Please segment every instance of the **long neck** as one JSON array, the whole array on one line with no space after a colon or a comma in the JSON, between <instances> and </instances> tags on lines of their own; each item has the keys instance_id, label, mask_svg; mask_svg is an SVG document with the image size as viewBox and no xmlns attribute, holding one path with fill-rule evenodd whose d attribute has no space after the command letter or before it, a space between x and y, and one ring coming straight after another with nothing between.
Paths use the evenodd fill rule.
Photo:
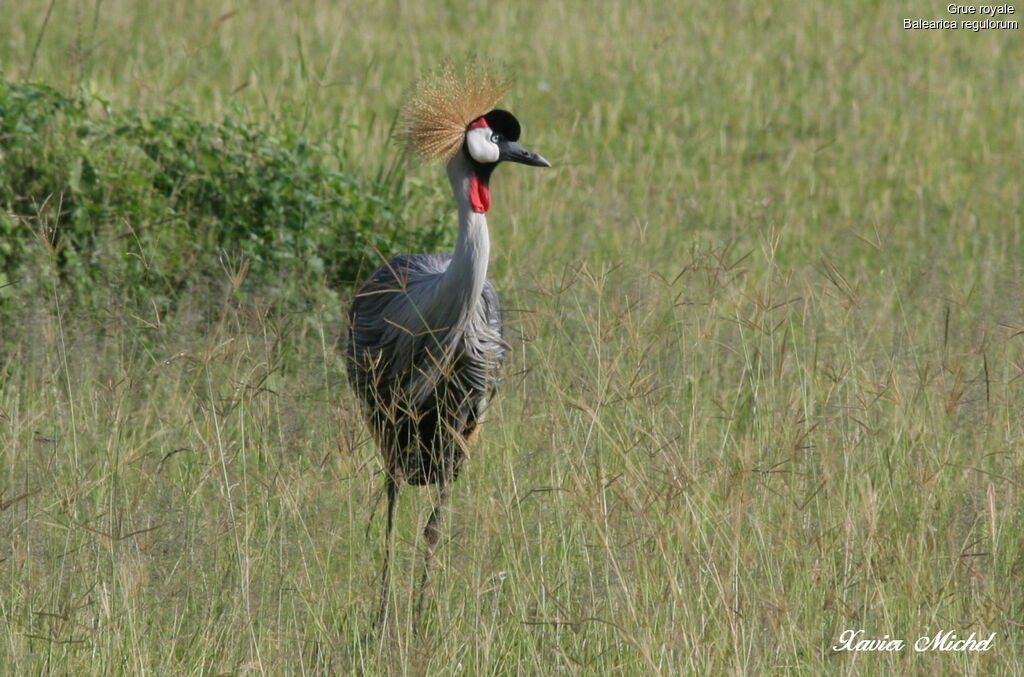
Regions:
<instances>
[{"instance_id":1,"label":"long neck","mask_svg":"<svg viewBox=\"0 0 1024 677\"><path fill-rule=\"evenodd\" d=\"M451 263L439 282L438 291L438 301L448 307L450 313L463 321L479 299L486 280L490 245L486 213L474 211L470 195L474 172L472 163L461 152L448 163L448 175L458 207L459 231Z\"/></svg>"}]
</instances>

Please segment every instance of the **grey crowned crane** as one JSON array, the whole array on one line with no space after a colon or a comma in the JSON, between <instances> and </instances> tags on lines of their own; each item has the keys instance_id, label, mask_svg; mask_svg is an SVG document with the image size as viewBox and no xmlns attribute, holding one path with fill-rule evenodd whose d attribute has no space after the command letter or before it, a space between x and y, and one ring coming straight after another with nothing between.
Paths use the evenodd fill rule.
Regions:
<instances>
[{"instance_id":1,"label":"grey crowned crane","mask_svg":"<svg viewBox=\"0 0 1024 677\"><path fill-rule=\"evenodd\" d=\"M449 493L495 389L508 344L503 341L502 315L497 290L487 274L490 245L487 216L491 204L490 181L493 171L503 161L550 168L548 160L518 144L520 124L509 111L493 108L508 90L508 82L483 69L466 69L460 76L450 66L419 82L400 114L400 132L409 151L422 160L444 160L458 210L458 236L453 253L404 255L393 258L373 273L356 294L352 304L346 357L349 382L359 398L384 461L387 520L378 625L385 625L388 616L392 538L399 489L403 485L437 485L438 498L425 527L426 552L418 608L427 587Z\"/></svg>"}]
</instances>

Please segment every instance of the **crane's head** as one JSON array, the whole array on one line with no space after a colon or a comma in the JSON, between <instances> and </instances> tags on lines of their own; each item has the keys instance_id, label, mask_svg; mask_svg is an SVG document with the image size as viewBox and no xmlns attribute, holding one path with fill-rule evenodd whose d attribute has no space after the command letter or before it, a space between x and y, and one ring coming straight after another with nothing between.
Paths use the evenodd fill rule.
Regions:
<instances>
[{"instance_id":1,"label":"crane's head","mask_svg":"<svg viewBox=\"0 0 1024 677\"><path fill-rule=\"evenodd\" d=\"M491 174L499 162L506 161L541 167L551 167L550 163L540 155L518 144L521 128L517 119L510 112L500 109L495 109L471 122L467 127L462 151L470 161L471 171L469 179L469 201L474 212L485 213L490 209L489 179Z\"/></svg>"},{"instance_id":2,"label":"crane's head","mask_svg":"<svg viewBox=\"0 0 1024 677\"><path fill-rule=\"evenodd\" d=\"M468 160L472 170L470 196L474 211L487 211L490 201L487 183L494 168L501 162L506 161L541 167L551 167L546 159L518 144L521 128L517 119L509 111L493 108L509 88L509 82L483 67L466 67L460 75L449 63L432 75L420 80L400 113L400 129L407 148L422 160L441 159L450 164L460 158Z\"/></svg>"},{"instance_id":3,"label":"crane's head","mask_svg":"<svg viewBox=\"0 0 1024 677\"><path fill-rule=\"evenodd\" d=\"M521 127L517 119L510 112L500 109L495 109L475 119L466 127L464 147L467 155L475 162L481 165L493 165L503 161L515 162L532 166L551 167L550 163L540 155L523 147L517 143L521 132Z\"/></svg>"}]
</instances>

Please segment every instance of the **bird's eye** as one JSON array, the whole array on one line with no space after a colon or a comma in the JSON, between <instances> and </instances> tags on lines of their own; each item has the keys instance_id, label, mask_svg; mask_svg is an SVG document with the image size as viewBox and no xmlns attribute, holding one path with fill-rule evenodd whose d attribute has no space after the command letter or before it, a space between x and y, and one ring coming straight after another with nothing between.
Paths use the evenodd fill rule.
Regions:
<instances>
[{"instance_id":1,"label":"bird's eye","mask_svg":"<svg viewBox=\"0 0 1024 677\"><path fill-rule=\"evenodd\" d=\"M501 135L497 133L494 133L490 138L491 142L497 144L499 144L502 139Z\"/></svg>"}]
</instances>

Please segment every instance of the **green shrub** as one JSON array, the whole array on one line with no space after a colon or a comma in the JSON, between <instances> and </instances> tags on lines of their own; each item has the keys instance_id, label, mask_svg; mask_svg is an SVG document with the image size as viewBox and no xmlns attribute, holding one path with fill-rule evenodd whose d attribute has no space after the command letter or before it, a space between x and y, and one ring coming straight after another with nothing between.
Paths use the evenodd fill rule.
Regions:
<instances>
[{"instance_id":1,"label":"green shrub","mask_svg":"<svg viewBox=\"0 0 1024 677\"><path fill-rule=\"evenodd\" d=\"M286 126L272 131L233 119L212 123L196 119L184 110L173 109L151 116L135 111L117 111L100 100L71 99L44 85L0 81L0 229L0 293L8 297L31 289L42 243L62 283L83 297L103 301L112 291L133 300L169 306L198 279L223 276L225 258L237 267L248 266L247 286L285 292L318 284L344 285L359 280L386 255L401 251L429 251L446 245L447 231L441 227L441 202L407 187L398 157L385 158L374 177L358 177L346 172L346 154L335 144L313 144Z\"/></svg>"}]
</instances>

